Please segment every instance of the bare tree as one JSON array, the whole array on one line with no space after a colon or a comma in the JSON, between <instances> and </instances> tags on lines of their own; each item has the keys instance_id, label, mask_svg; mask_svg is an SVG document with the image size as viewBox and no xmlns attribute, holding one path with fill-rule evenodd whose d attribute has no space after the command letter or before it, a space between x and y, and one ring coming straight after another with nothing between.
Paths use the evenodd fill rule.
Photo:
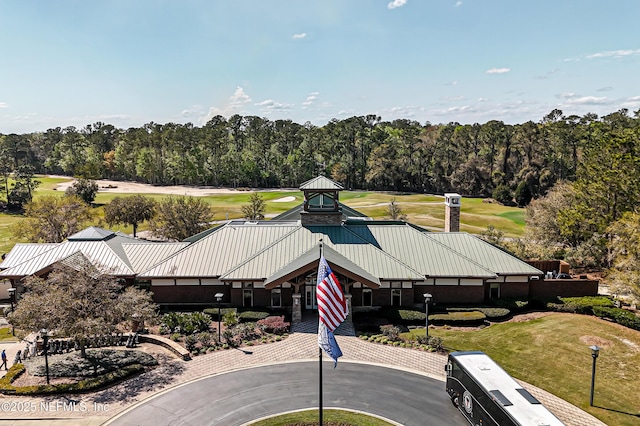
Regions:
<instances>
[{"instance_id":1,"label":"bare tree","mask_svg":"<svg viewBox=\"0 0 640 426\"><path fill-rule=\"evenodd\" d=\"M145 319L153 318L156 308L151 299L150 293L136 289L127 289L126 293L115 277L102 272L99 267L95 267L83 257L72 262L57 263L46 278L31 276L25 280L26 293L20 299L15 310L9 317L12 324L26 330L38 330L45 328L52 330L59 335L72 338L79 346L82 358L86 357L86 347L90 336L112 334L121 322L131 319L133 314Z\"/></svg>"},{"instance_id":2,"label":"bare tree","mask_svg":"<svg viewBox=\"0 0 640 426\"><path fill-rule=\"evenodd\" d=\"M387 215L390 219L395 220L399 220L406 221L408 217L403 213L402 209L397 201L395 197L393 197L387 207Z\"/></svg>"}]
</instances>

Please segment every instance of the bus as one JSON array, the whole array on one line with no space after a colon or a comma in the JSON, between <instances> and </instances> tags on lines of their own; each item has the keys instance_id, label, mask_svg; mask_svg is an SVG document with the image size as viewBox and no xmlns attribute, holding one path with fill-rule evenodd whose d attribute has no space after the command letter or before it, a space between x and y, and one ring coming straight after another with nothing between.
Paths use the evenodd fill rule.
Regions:
<instances>
[{"instance_id":1,"label":"bus","mask_svg":"<svg viewBox=\"0 0 640 426\"><path fill-rule=\"evenodd\" d=\"M564 424L485 353L478 351L450 353L445 368L447 374L446 385L446 390L452 402L461 412L472 426L549 426L562 425Z\"/></svg>"}]
</instances>

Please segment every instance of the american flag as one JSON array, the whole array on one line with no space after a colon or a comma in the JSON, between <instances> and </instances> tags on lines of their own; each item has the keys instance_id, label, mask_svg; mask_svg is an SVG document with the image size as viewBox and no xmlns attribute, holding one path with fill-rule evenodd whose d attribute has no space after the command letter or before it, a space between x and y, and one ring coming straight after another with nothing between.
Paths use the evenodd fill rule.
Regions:
<instances>
[{"instance_id":1,"label":"american flag","mask_svg":"<svg viewBox=\"0 0 640 426\"><path fill-rule=\"evenodd\" d=\"M337 360L342 354L333 334L333 331L346 319L348 312L345 298L341 287L336 276L331 270L324 256L322 256L319 263L317 283L317 291L316 291L319 315L318 344L337 364Z\"/></svg>"}]
</instances>

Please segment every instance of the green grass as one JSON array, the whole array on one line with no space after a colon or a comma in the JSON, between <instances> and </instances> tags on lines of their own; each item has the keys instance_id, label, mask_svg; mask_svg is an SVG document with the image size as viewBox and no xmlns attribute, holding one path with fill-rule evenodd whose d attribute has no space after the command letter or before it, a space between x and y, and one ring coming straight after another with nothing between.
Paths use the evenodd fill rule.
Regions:
<instances>
[{"instance_id":1,"label":"green grass","mask_svg":"<svg viewBox=\"0 0 640 426\"><path fill-rule=\"evenodd\" d=\"M23 337L19 331L15 330L16 337L15 335L14 337L12 333L12 329L9 325L8 327L4 327L0 328L0 341L8 341L6 342L14 341L18 341Z\"/></svg>"},{"instance_id":2,"label":"green grass","mask_svg":"<svg viewBox=\"0 0 640 426\"><path fill-rule=\"evenodd\" d=\"M430 330L430 335L441 337L448 350L481 350L489 355L513 376L548 391L586 411L610 425L640 425L640 397L637 391L638 379L640 375L640 332L589 316L553 313L545 317L524 322L512 322L497 324L478 330L461 331L438 328ZM589 346L594 344L602 347L597 365L594 407L589 407L589 398L592 362ZM423 329L412 333L425 333Z\"/></svg>"},{"instance_id":3,"label":"green grass","mask_svg":"<svg viewBox=\"0 0 640 426\"><path fill-rule=\"evenodd\" d=\"M323 411L323 423L334 422L334 423L347 424L362 426L387 426L392 424L378 418L365 415L365 414L342 410L329 409ZM310 424L318 423L318 410L306 410L297 412L289 413L277 416L251 423L251 426L280 426Z\"/></svg>"}]
</instances>

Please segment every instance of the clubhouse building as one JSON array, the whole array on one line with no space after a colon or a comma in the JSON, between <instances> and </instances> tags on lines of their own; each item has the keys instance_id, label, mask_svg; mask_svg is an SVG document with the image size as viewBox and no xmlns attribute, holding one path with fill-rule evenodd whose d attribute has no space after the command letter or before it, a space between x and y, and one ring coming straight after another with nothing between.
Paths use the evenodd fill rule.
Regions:
<instances>
[{"instance_id":1,"label":"clubhouse building","mask_svg":"<svg viewBox=\"0 0 640 426\"><path fill-rule=\"evenodd\" d=\"M299 320L304 311L317 309L315 293L317 268L321 250L343 286L352 312L389 306L424 307L424 293L430 293L436 303L483 303L493 298L597 294L597 283L574 280L544 280L544 272L471 234L459 231L461 197L457 194L445 194L445 232L432 232L407 222L374 220L339 202L341 185L325 177L319 176L300 185L305 198L302 204L270 220L257 221L231 220L179 242L151 242L101 228L91 227L70 236L65 242L53 244L16 244L0 264L0 279L9 280L19 295L23 291L22 280L29 275L45 275L57 261L71 265L79 261L88 261L103 268L126 283L139 285L150 289L156 302L167 307L201 307L218 305L215 295L222 293L222 306L271 308L291 311L293 321Z\"/></svg>"}]
</instances>

